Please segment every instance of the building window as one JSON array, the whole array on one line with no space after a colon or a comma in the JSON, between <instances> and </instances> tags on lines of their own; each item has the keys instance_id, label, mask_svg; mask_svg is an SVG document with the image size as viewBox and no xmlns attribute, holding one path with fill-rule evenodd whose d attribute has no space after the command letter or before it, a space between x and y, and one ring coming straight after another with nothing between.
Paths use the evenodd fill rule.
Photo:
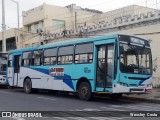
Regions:
<instances>
[{"instance_id":1,"label":"building window","mask_svg":"<svg viewBox=\"0 0 160 120\"><path fill-rule=\"evenodd\" d=\"M0 52L2 52L2 40L0 40Z\"/></svg>"},{"instance_id":2,"label":"building window","mask_svg":"<svg viewBox=\"0 0 160 120\"><path fill-rule=\"evenodd\" d=\"M53 19L52 22L53 20L53 27L56 28L65 28L65 21L63 20L57 20Z\"/></svg>"},{"instance_id":3,"label":"building window","mask_svg":"<svg viewBox=\"0 0 160 120\"><path fill-rule=\"evenodd\" d=\"M41 21L39 22L38 22L28 25L28 32L30 32L34 31L38 32L42 31L43 26L43 22Z\"/></svg>"},{"instance_id":4,"label":"building window","mask_svg":"<svg viewBox=\"0 0 160 120\"><path fill-rule=\"evenodd\" d=\"M29 47L29 44L25 44L25 48Z\"/></svg>"},{"instance_id":5,"label":"building window","mask_svg":"<svg viewBox=\"0 0 160 120\"><path fill-rule=\"evenodd\" d=\"M44 62L43 60L44 65L52 65L56 64L56 60L57 48L52 48L48 49L45 49L44 52Z\"/></svg>"},{"instance_id":6,"label":"building window","mask_svg":"<svg viewBox=\"0 0 160 120\"><path fill-rule=\"evenodd\" d=\"M93 59L93 43L85 43L87 44L82 44L76 45L75 52L75 63L92 63Z\"/></svg>"},{"instance_id":7,"label":"building window","mask_svg":"<svg viewBox=\"0 0 160 120\"><path fill-rule=\"evenodd\" d=\"M36 43L32 43L32 47L34 47L38 45Z\"/></svg>"},{"instance_id":8,"label":"building window","mask_svg":"<svg viewBox=\"0 0 160 120\"><path fill-rule=\"evenodd\" d=\"M31 25L29 25L28 28L28 32L31 32L32 30Z\"/></svg>"},{"instance_id":9,"label":"building window","mask_svg":"<svg viewBox=\"0 0 160 120\"><path fill-rule=\"evenodd\" d=\"M30 50L29 52L25 52L23 53L22 62L22 66L29 66L31 62L32 52Z\"/></svg>"},{"instance_id":10,"label":"building window","mask_svg":"<svg viewBox=\"0 0 160 120\"><path fill-rule=\"evenodd\" d=\"M73 50L74 46L68 46L64 47L60 47L58 53L58 64L71 64L73 60Z\"/></svg>"}]
</instances>

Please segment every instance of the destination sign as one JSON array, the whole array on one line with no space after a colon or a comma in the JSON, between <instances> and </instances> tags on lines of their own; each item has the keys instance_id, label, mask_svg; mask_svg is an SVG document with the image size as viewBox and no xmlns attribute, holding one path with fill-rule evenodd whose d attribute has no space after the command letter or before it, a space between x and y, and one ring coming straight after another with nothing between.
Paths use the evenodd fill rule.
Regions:
<instances>
[{"instance_id":1,"label":"destination sign","mask_svg":"<svg viewBox=\"0 0 160 120\"><path fill-rule=\"evenodd\" d=\"M119 41L122 41L130 43L134 43L147 46L150 46L148 41L140 38L131 36L123 35L119 35Z\"/></svg>"},{"instance_id":2,"label":"destination sign","mask_svg":"<svg viewBox=\"0 0 160 120\"><path fill-rule=\"evenodd\" d=\"M144 45L145 44L144 40L138 39L139 38L130 37L130 41L134 43L136 43Z\"/></svg>"}]
</instances>

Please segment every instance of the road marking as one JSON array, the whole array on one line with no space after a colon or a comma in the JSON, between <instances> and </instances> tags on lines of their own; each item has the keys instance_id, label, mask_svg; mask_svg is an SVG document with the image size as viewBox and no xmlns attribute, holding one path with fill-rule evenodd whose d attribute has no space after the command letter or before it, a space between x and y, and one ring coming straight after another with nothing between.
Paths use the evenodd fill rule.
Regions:
<instances>
[{"instance_id":1,"label":"road marking","mask_svg":"<svg viewBox=\"0 0 160 120\"><path fill-rule=\"evenodd\" d=\"M98 120L115 120L115 119L103 117L90 117L90 118Z\"/></svg>"},{"instance_id":2,"label":"road marking","mask_svg":"<svg viewBox=\"0 0 160 120\"><path fill-rule=\"evenodd\" d=\"M78 117L68 117L69 119L70 120L72 119L77 120L90 120L88 118Z\"/></svg>"},{"instance_id":3,"label":"road marking","mask_svg":"<svg viewBox=\"0 0 160 120\"><path fill-rule=\"evenodd\" d=\"M154 111L156 109L151 108L153 109L145 108L145 106L128 106L127 108L135 109L142 110L150 111Z\"/></svg>"},{"instance_id":4,"label":"road marking","mask_svg":"<svg viewBox=\"0 0 160 120\"><path fill-rule=\"evenodd\" d=\"M87 109L82 109L85 111L101 111L98 109L86 108Z\"/></svg>"},{"instance_id":5,"label":"road marking","mask_svg":"<svg viewBox=\"0 0 160 120\"><path fill-rule=\"evenodd\" d=\"M55 99L43 97L38 97L36 98L41 99L52 100L57 100Z\"/></svg>"},{"instance_id":6,"label":"road marking","mask_svg":"<svg viewBox=\"0 0 160 120\"><path fill-rule=\"evenodd\" d=\"M12 117L12 119L19 120L26 120L24 118L14 117Z\"/></svg>"},{"instance_id":7,"label":"road marking","mask_svg":"<svg viewBox=\"0 0 160 120\"><path fill-rule=\"evenodd\" d=\"M113 110L116 111L114 110L119 111L126 111L124 110L118 109L106 107L102 107L100 108L111 110Z\"/></svg>"},{"instance_id":8,"label":"road marking","mask_svg":"<svg viewBox=\"0 0 160 120\"><path fill-rule=\"evenodd\" d=\"M145 106L140 107L132 106L121 106L124 108L128 108L132 110L133 109L139 110L150 111L154 111L155 109L142 108Z\"/></svg>"},{"instance_id":9,"label":"road marking","mask_svg":"<svg viewBox=\"0 0 160 120\"><path fill-rule=\"evenodd\" d=\"M115 105L109 105L112 107L121 107L123 106Z\"/></svg>"},{"instance_id":10,"label":"road marking","mask_svg":"<svg viewBox=\"0 0 160 120\"><path fill-rule=\"evenodd\" d=\"M121 119L130 118L132 117L88 117L90 118L98 120L116 120Z\"/></svg>"},{"instance_id":11,"label":"road marking","mask_svg":"<svg viewBox=\"0 0 160 120\"><path fill-rule=\"evenodd\" d=\"M145 107L146 109L150 108L156 110L160 110L160 105L159 107L153 106L147 106L149 105L146 106L136 105L136 107Z\"/></svg>"},{"instance_id":12,"label":"road marking","mask_svg":"<svg viewBox=\"0 0 160 120\"><path fill-rule=\"evenodd\" d=\"M85 109L81 109L69 110L70 111L102 111L98 109L87 108Z\"/></svg>"},{"instance_id":13,"label":"road marking","mask_svg":"<svg viewBox=\"0 0 160 120\"><path fill-rule=\"evenodd\" d=\"M7 93L8 94L12 92L1 91L1 93Z\"/></svg>"},{"instance_id":14,"label":"road marking","mask_svg":"<svg viewBox=\"0 0 160 120\"><path fill-rule=\"evenodd\" d=\"M143 106L139 105L131 106L121 106L115 105L111 105L111 107L116 107L117 109L117 107L121 108L119 107L124 108L137 109L141 110L150 111L155 111L156 109L156 111L160 110L160 108L156 107L148 106Z\"/></svg>"},{"instance_id":15,"label":"road marking","mask_svg":"<svg viewBox=\"0 0 160 120\"><path fill-rule=\"evenodd\" d=\"M52 117L60 120L69 120L61 117L60 117Z\"/></svg>"},{"instance_id":16,"label":"road marking","mask_svg":"<svg viewBox=\"0 0 160 120\"><path fill-rule=\"evenodd\" d=\"M71 111L85 111L82 109L83 110L80 109L76 109Z\"/></svg>"}]
</instances>

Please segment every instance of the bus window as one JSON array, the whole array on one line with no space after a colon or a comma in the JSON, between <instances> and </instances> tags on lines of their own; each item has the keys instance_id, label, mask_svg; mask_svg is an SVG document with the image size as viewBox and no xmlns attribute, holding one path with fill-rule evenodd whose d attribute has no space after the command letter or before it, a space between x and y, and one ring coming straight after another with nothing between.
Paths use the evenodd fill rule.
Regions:
<instances>
[{"instance_id":1,"label":"bus window","mask_svg":"<svg viewBox=\"0 0 160 120\"><path fill-rule=\"evenodd\" d=\"M57 48L52 48L48 49L45 49L44 52L44 59L43 64L46 65L55 65L56 64L56 60Z\"/></svg>"},{"instance_id":2,"label":"bus window","mask_svg":"<svg viewBox=\"0 0 160 120\"><path fill-rule=\"evenodd\" d=\"M88 43L84 44L76 45L75 54L75 63L92 63L93 59L93 43Z\"/></svg>"},{"instance_id":3,"label":"bus window","mask_svg":"<svg viewBox=\"0 0 160 120\"><path fill-rule=\"evenodd\" d=\"M31 62L32 52L30 50L29 52L25 52L23 53L22 62L22 66L29 66Z\"/></svg>"},{"instance_id":4,"label":"bus window","mask_svg":"<svg viewBox=\"0 0 160 120\"><path fill-rule=\"evenodd\" d=\"M60 47L58 53L58 64L71 64L73 60L73 44L72 46Z\"/></svg>"},{"instance_id":5,"label":"bus window","mask_svg":"<svg viewBox=\"0 0 160 120\"><path fill-rule=\"evenodd\" d=\"M32 65L39 66L37 65L42 65L43 51L44 50L36 50L38 51L33 51L32 61Z\"/></svg>"},{"instance_id":6,"label":"bus window","mask_svg":"<svg viewBox=\"0 0 160 120\"><path fill-rule=\"evenodd\" d=\"M152 67L151 52L150 48L145 48L144 46L144 48L139 46L133 45L124 44L120 44L120 53L121 57L120 62L121 62L120 67L121 72L125 73L140 74L152 74Z\"/></svg>"},{"instance_id":7,"label":"bus window","mask_svg":"<svg viewBox=\"0 0 160 120\"><path fill-rule=\"evenodd\" d=\"M12 59L13 55L11 53L9 56L8 63L8 67L12 67L13 66L12 63Z\"/></svg>"}]
</instances>

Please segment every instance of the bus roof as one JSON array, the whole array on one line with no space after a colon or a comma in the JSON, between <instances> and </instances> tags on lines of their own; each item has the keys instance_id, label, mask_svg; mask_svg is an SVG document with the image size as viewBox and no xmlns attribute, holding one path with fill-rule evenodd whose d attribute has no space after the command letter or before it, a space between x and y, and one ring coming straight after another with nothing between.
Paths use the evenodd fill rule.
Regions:
<instances>
[{"instance_id":1,"label":"bus roof","mask_svg":"<svg viewBox=\"0 0 160 120\"><path fill-rule=\"evenodd\" d=\"M84 38L76 40L63 42L53 43L45 45L40 45L35 47L25 48L13 50L8 51L9 55L11 53L15 53L20 52L33 50L38 49L42 49L54 47L62 46L74 44L80 43L91 42L101 40L103 39L116 38L120 35L131 36L136 37L136 36L124 34L115 34L111 35L108 35L100 36L89 38Z\"/></svg>"}]
</instances>

